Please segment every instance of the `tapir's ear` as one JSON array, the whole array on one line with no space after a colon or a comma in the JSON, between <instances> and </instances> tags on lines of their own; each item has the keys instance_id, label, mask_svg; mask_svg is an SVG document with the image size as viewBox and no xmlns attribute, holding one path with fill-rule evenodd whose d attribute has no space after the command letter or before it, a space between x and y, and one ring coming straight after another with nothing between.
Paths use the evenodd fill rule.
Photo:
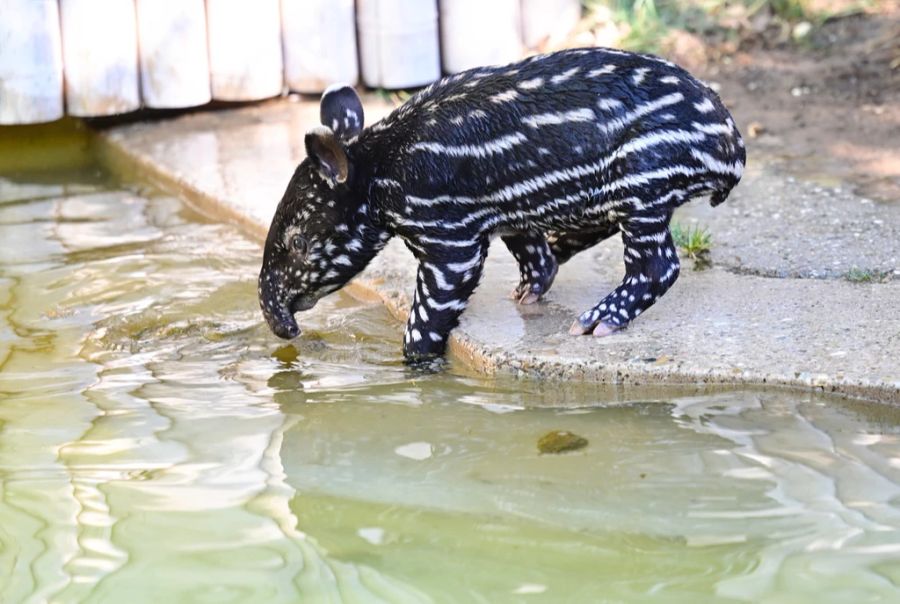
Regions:
<instances>
[{"instance_id":1,"label":"tapir's ear","mask_svg":"<svg viewBox=\"0 0 900 604\"><path fill-rule=\"evenodd\" d=\"M329 87L322 95L320 106L320 115L321 123L332 130L339 139L345 141L359 134L364 125L364 116L362 104L356 92L351 86L341 84Z\"/></svg>"},{"instance_id":2,"label":"tapir's ear","mask_svg":"<svg viewBox=\"0 0 900 604\"><path fill-rule=\"evenodd\" d=\"M316 126L305 135L305 144L308 157L314 161L319 171L324 178L333 184L340 184L346 182L349 174L349 161L345 150L333 131L325 126Z\"/></svg>"}]
</instances>

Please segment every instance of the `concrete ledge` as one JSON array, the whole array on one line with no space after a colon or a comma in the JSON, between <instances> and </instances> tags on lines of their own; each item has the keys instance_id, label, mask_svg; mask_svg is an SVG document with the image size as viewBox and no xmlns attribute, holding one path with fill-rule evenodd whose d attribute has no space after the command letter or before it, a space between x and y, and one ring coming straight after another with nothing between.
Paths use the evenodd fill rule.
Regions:
<instances>
[{"instance_id":1,"label":"concrete ledge","mask_svg":"<svg viewBox=\"0 0 900 604\"><path fill-rule=\"evenodd\" d=\"M627 331L607 338L573 337L565 333L573 318L618 284L622 274L621 243L615 239L582 254L563 267L550 294L538 305L520 307L507 297L519 278L515 263L498 240L492 247L484 278L451 342L451 352L484 374L501 372L558 379L594 380L624 385L669 384L771 385L818 390L900 404L900 282L857 284L838 279L772 278L747 274L731 261L718 262L711 270L697 272L686 262L677 285ZM191 115L155 122L118 126L97 133L99 154L112 168L176 191L203 210L239 223L255 235L264 237L271 215L303 151L303 133L318 118L317 104L279 102L256 107ZM405 320L415 279L415 263L405 247L395 240L351 286L351 294L381 299L398 319ZM823 248L821 225L796 223L779 238L767 230L764 242L753 238L753 218L770 210L772 198L758 199L751 193L778 185L776 175L763 175L771 185L757 183L726 203L729 224L742 213L749 217L738 244L749 250L762 244L775 251L764 258L768 274L778 274L778 250L789 250L808 235ZM895 258L873 251L864 239L854 249L852 237L842 237L841 260L851 266L858 255L861 267L895 262ZM871 221L871 207L852 198L841 209L849 222ZM390 108L369 100L366 114L378 116ZM816 266L817 257L811 253L803 258L803 269ZM805 276L788 261L783 274ZM684 216L706 215L706 209L691 207ZM783 190L795 190L804 183L784 183ZM890 255L897 242L885 242Z\"/></svg>"}]
</instances>

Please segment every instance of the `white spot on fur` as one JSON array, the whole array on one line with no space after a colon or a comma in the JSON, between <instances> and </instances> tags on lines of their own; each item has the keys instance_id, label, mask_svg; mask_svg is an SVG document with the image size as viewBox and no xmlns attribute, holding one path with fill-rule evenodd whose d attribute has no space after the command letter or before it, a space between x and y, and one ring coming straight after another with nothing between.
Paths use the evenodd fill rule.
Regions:
<instances>
[{"instance_id":1,"label":"white spot on fur","mask_svg":"<svg viewBox=\"0 0 900 604\"><path fill-rule=\"evenodd\" d=\"M592 78L611 73L616 70L616 66L611 64L607 64L600 68L592 70L588 73L588 77Z\"/></svg>"},{"instance_id":2,"label":"white spot on fur","mask_svg":"<svg viewBox=\"0 0 900 604\"><path fill-rule=\"evenodd\" d=\"M519 97L519 93L515 89L512 89L496 94L488 98L490 101L497 104L514 101Z\"/></svg>"},{"instance_id":3,"label":"white spot on fur","mask_svg":"<svg viewBox=\"0 0 900 604\"><path fill-rule=\"evenodd\" d=\"M607 98L602 98L598 100L597 104L600 109L606 111L617 109L624 107L623 103L617 99Z\"/></svg>"},{"instance_id":4,"label":"white spot on fur","mask_svg":"<svg viewBox=\"0 0 900 604\"><path fill-rule=\"evenodd\" d=\"M585 122L592 121L597 117L591 108L580 108L572 110L554 113L549 113L533 115L522 118L522 122L534 129L547 125L555 125L573 122Z\"/></svg>"},{"instance_id":5,"label":"white spot on fur","mask_svg":"<svg viewBox=\"0 0 900 604\"><path fill-rule=\"evenodd\" d=\"M632 77L633 84L636 86L642 84L650 70L649 68L644 67L635 69Z\"/></svg>"},{"instance_id":6,"label":"white spot on fur","mask_svg":"<svg viewBox=\"0 0 900 604\"><path fill-rule=\"evenodd\" d=\"M566 71L561 74L551 77L551 83L555 85L565 82L580 71L580 67L574 67Z\"/></svg>"},{"instance_id":7,"label":"white spot on fur","mask_svg":"<svg viewBox=\"0 0 900 604\"><path fill-rule=\"evenodd\" d=\"M482 158L492 155L502 153L527 140L523 133L513 133L479 145L446 145L436 142L425 141L414 144L410 147L410 151L423 151L455 157L475 157Z\"/></svg>"},{"instance_id":8,"label":"white spot on fur","mask_svg":"<svg viewBox=\"0 0 900 604\"><path fill-rule=\"evenodd\" d=\"M532 79L523 81L517 85L519 89L526 90L531 90L539 88L544 84L544 79L540 77L537 77Z\"/></svg>"},{"instance_id":9,"label":"white spot on fur","mask_svg":"<svg viewBox=\"0 0 900 604\"><path fill-rule=\"evenodd\" d=\"M713 102L709 98L705 98L702 102L694 103L694 106L697 111L701 113L706 113L710 112L715 108Z\"/></svg>"},{"instance_id":10,"label":"white spot on fur","mask_svg":"<svg viewBox=\"0 0 900 604\"><path fill-rule=\"evenodd\" d=\"M679 103L684 100L684 95L680 92L674 92L640 105L620 118L613 119L606 123L598 124L598 127L607 134L619 131L635 121L662 108Z\"/></svg>"}]
</instances>

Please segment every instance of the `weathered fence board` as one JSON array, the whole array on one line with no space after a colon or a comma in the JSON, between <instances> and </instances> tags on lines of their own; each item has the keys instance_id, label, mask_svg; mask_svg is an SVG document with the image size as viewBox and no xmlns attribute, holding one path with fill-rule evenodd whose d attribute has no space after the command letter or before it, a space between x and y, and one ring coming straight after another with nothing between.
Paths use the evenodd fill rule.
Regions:
<instances>
[{"instance_id":1,"label":"weathered fence board","mask_svg":"<svg viewBox=\"0 0 900 604\"><path fill-rule=\"evenodd\" d=\"M56 0L0 0L0 87L0 124L21 124L51 121L64 115L63 101L62 64L58 6Z\"/></svg>"},{"instance_id":2,"label":"weathered fence board","mask_svg":"<svg viewBox=\"0 0 900 604\"><path fill-rule=\"evenodd\" d=\"M396 89L425 85L439 78L442 71L453 73L481 65L506 63L520 57L523 46L541 49L561 43L577 24L582 9L580 0L0 0L0 125L52 121L65 115L92 117L128 112L141 108L178 108L202 105L213 99L225 101L251 101L277 96L286 88L305 93L319 93L333 83L362 81L369 87Z\"/></svg>"},{"instance_id":3,"label":"weathered fence board","mask_svg":"<svg viewBox=\"0 0 900 604\"><path fill-rule=\"evenodd\" d=\"M563 41L568 34L575 28L581 16L581 0L522 0L522 31L525 45L530 48L536 48L544 44L553 45Z\"/></svg>"},{"instance_id":4,"label":"weathered fence board","mask_svg":"<svg viewBox=\"0 0 900 604\"><path fill-rule=\"evenodd\" d=\"M373 87L404 88L428 84L440 77L440 58L438 36L436 0L357 0L361 67L364 84Z\"/></svg>"},{"instance_id":5,"label":"weathered fence board","mask_svg":"<svg viewBox=\"0 0 900 604\"><path fill-rule=\"evenodd\" d=\"M292 90L304 93L321 93L331 84L340 83L356 84L358 77L356 30L354 0L281 0L282 36L283 41L286 85Z\"/></svg>"},{"instance_id":6,"label":"weathered fence board","mask_svg":"<svg viewBox=\"0 0 900 604\"><path fill-rule=\"evenodd\" d=\"M146 106L152 108L179 108L201 105L211 101L206 28L206 17L204 0L136 0L139 46L142 102Z\"/></svg>"},{"instance_id":7,"label":"weathered fence board","mask_svg":"<svg viewBox=\"0 0 900 604\"><path fill-rule=\"evenodd\" d=\"M283 70L279 0L207 0L207 21L211 87L213 99L227 101L245 101L262 99L280 94L283 88Z\"/></svg>"},{"instance_id":8,"label":"weathered fence board","mask_svg":"<svg viewBox=\"0 0 900 604\"><path fill-rule=\"evenodd\" d=\"M444 72L455 73L483 65L494 65L512 62L521 56L522 50L520 0L492 0L488 2L481 0L441 0L441 25L442 59Z\"/></svg>"},{"instance_id":9,"label":"weathered fence board","mask_svg":"<svg viewBox=\"0 0 900 604\"><path fill-rule=\"evenodd\" d=\"M60 13L63 35L62 42L67 113L76 116L102 116L132 111L140 107L138 80L136 20L133 2L118 0L60 0Z\"/></svg>"}]
</instances>

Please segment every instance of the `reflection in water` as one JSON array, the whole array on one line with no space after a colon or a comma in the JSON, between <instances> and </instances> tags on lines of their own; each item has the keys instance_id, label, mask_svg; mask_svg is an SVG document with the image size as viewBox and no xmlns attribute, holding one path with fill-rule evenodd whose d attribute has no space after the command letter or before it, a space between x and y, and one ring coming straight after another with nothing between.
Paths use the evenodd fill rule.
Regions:
<instances>
[{"instance_id":1,"label":"reflection in water","mask_svg":"<svg viewBox=\"0 0 900 604\"><path fill-rule=\"evenodd\" d=\"M662 601L666 602L897 601L900 594L900 418L892 409L782 392L737 392L627 401L605 387L478 378L459 368L435 376L408 371L400 362L399 329L383 310L336 294L302 318L304 337L286 347L269 335L257 312L254 281L260 249L227 226L203 222L169 197L110 188L102 179L70 176L68 184L0 180L0 537L0 601L447 602ZM589 447L567 455L539 455L535 443L549 430L569 430L588 439Z\"/></svg>"}]
</instances>

